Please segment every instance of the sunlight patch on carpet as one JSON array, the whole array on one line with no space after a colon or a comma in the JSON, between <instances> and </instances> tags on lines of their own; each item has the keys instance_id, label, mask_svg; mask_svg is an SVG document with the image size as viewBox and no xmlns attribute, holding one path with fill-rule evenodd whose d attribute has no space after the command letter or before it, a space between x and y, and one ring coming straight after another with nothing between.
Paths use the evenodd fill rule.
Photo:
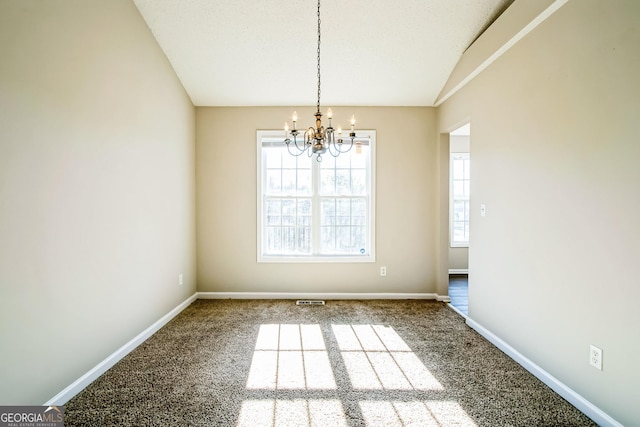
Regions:
<instances>
[{"instance_id":1,"label":"sunlight patch on carpet","mask_svg":"<svg viewBox=\"0 0 640 427\"><path fill-rule=\"evenodd\" d=\"M331 325L336 339L353 388L357 390L443 390L442 386L393 328L389 326L377 325Z\"/></svg>"},{"instance_id":2,"label":"sunlight patch on carpet","mask_svg":"<svg viewBox=\"0 0 640 427\"><path fill-rule=\"evenodd\" d=\"M310 400L300 399L286 400L282 399L274 400L252 400L243 402L237 425L239 427L315 426L333 426L340 427L348 425L345 418L343 407L340 401L332 399L324 400Z\"/></svg>"},{"instance_id":3,"label":"sunlight patch on carpet","mask_svg":"<svg viewBox=\"0 0 640 427\"><path fill-rule=\"evenodd\" d=\"M246 389L281 390L332 390L337 388L323 337L319 325L311 324L264 324L260 326L247 382Z\"/></svg>"},{"instance_id":4,"label":"sunlight patch on carpet","mask_svg":"<svg viewBox=\"0 0 640 427\"><path fill-rule=\"evenodd\" d=\"M429 401L425 402L419 401L363 401L359 404L366 426L402 427L407 426L448 426L473 427L477 426L458 403L446 401Z\"/></svg>"}]
</instances>

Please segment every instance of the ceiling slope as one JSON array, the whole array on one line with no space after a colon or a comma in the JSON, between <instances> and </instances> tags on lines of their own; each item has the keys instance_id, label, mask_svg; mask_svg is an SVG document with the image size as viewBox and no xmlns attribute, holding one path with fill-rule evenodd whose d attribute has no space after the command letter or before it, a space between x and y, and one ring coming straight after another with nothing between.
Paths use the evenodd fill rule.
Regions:
<instances>
[{"instance_id":1,"label":"ceiling slope","mask_svg":"<svg viewBox=\"0 0 640 427\"><path fill-rule=\"evenodd\" d=\"M316 1L306 0L133 0L196 106L266 106L315 105L317 86L316 54L317 34ZM359 105L364 106L432 106L465 50L513 0L324 0L321 6L322 28L321 66L323 106Z\"/></svg>"}]
</instances>

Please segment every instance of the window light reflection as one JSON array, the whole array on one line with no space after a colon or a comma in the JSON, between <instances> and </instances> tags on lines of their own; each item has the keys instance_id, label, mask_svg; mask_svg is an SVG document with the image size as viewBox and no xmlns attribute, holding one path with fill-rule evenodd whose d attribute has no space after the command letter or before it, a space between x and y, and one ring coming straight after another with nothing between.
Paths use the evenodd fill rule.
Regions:
<instances>
[{"instance_id":1,"label":"window light reflection","mask_svg":"<svg viewBox=\"0 0 640 427\"><path fill-rule=\"evenodd\" d=\"M443 390L442 386L396 332L392 327L380 325L331 325L353 388L357 390L376 389L399 390Z\"/></svg>"},{"instance_id":2,"label":"window light reflection","mask_svg":"<svg viewBox=\"0 0 640 427\"><path fill-rule=\"evenodd\" d=\"M429 401L425 402L419 401L363 401L359 404L366 426L400 427L417 425L427 427L431 426L438 427L443 426L478 427L458 403L447 401Z\"/></svg>"},{"instance_id":3,"label":"window light reflection","mask_svg":"<svg viewBox=\"0 0 640 427\"><path fill-rule=\"evenodd\" d=\"M345 418L343 406L339 400L332 399L322 400L311 400L299 399L287 400L281 399L277 400L267 399L265 400L251 400L243 402L237 427L270 427L311 426L327 426L344 427L348 425Z\"/></svg>"},{"instance_id":4,"label":"window light reflection","mask_svg":"<svg viewBox=\"0 0 640 427\"><path fill-rule=\"evenodd\" d=\"M322 333L319 325L279 324L262 324L259 330L247 383L247 389L288 389L329 390L336 389L336 385Z\"/></svg>"}]
</instances>

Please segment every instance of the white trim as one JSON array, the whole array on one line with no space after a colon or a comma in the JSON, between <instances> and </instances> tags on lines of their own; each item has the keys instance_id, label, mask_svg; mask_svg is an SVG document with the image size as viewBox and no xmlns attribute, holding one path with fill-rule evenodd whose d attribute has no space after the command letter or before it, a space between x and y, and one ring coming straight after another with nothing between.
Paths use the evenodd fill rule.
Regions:
<instances>
[{"instance_id":1,"label":"white trim","mask_svg":"<svg viewBox=\"0 0 640 427\"><path fill-rule=\"evenodd\" d=\"M441 302L450 303L450 297L447 295L437 295L436 298L436 300Z\"/></svg>"},{"instance_id":2,"label":"white trim","mask_svg":"<svg viewBox=\"0 0 640 427\"><path fill-rule=\"evenodd\" d=\"M459 274L469 274L469 270L467 269L449 269L448 272L448 274L452 275Z\"/></svg>"},{"instance_id":3,"label":"white trim","mask_svg":"<svg viewBox=\"0 0 640 427\"><path fill-rule=\"evenodd\" d=\"M197 299L197 293L194 294L128 342L121 347L75 381L49 400L42 406L62 406L117 363L119 361L156 332Z\"/></svg>"},{"instance_id":4,"label":"white trim","mask_svg":"<svg viewBox=\"0 0 640 427\"><path fill-rule=\"evenodd\" d=\"M450 303L446 305L451 309L461 316L466 319L468 319L468 315L464 313L456 307Z\"/></svg>"},{"instance_id":5,"label":"white trim","mask_svg":"<svg viewBox=\"0 0 640 427\"><path fill-rule=\"evenodd\" d=\"M527 25L499 48L483 62L479 65L460 82L434 103L434 107L438 107L449 98L465 86L485 69L499 58L524 37L533 30L567 2L569 0L557 0L541 13Z\"/></svg>"},{"instance_id":6,"label":"white trim","mask_svg":"<svg viewBox=\"0 0 640 427\"><path fill-rule=\"evenodd\" d=\"M438 298L449 298L447 297L442 297L434 293L328 293L324 292L320 293L290 292L197 292L198 299L279 299L293 299L291 300L304 299L337 300L367 300L376 299L395 300L408 299L431 300L441 300Z\"/></svg>"},{"instance_id":7,"label":"white trim","mask_svg":"<svg viewBox=\"0 0 640 427\"><path fill-rule=\"evenodd\" d=\"M570 403L598 424L602 426L623 427L620 423L553 376L519 352L493 333L465 315L467 325L476 331L532 374Z\"/></svg>"}]
</instances>

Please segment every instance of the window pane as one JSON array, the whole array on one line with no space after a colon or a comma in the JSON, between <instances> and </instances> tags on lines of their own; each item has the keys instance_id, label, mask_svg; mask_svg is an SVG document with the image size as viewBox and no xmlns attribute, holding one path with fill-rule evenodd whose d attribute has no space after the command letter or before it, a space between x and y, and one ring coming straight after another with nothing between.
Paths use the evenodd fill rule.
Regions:
<instances>
[{"instance_id":1,"label":"window pane","mask_svg":"<svg viewBox=\"0 0 640 427\"><path fill-rule=\"evenodd\" d=\"M311 171L310 169L299 169L297 172L297 195L310 195L312 190Z\"/></svg>"},{"instance_id":2,"label":"window pane","mask_svg":"<svg viewBox=\"0 0 640 427\"><path fill-rule=\"evenodd\" d=\"M344 155L340 155L336 158L335 159L335 166L336 168L340 168L349 169L351 166L351 152L347 153L349 154Z\"/></svg>"},{"instance_id":3,"label":"window pane","mask_svg":"<svg viewBox=\"0 0 640 427\"><path fill-rule=\"evenodd\" d=\"M348 253L351 246L350 231L350 227L336 227L336 249L342 252L346 252Z\"/></svg>"},{"instance_id":4,"label":"window pane","mask_svg":"<svg viewBox=\"0 0 640 427\"><path fill-rule=\"evenodd\" d=\"M267 236L266 237L267 242L265 250L266 254L271 254L280 252L281 244L280 246L281 238L281 229L278 227L267 227L266 232Z\"/></svg>"},{"instance_id":5,"label":"window pane","mask_svg":"<svg viewBox=\"0 0 640 427\"><path fill-rule=\"evenodd\" d=\"M296 201L293 199L282 199L282 225L286 225L291 226L295 225L296 220L295 216L296 212Z\"/></svg>"},{"instance_id":6,"label":"window pane","mask_svg":"<svg viewBox=\"0 0 640 427\"><path fill-rule=\"evenodd\" d=\"M350 214L350 199L336 199L336 212L337 216L349 216Z\"/></svg>"},{"instance_id":7,"label":"window pane","mask_svg":"<svg viewBox=\"0 0 640 427\"><path fill-rule=\"evenodd\" d=\"M351 195L366 195L367 182L366 178L367 178L366 170L351 170L351 180L352 178L351 184L352 186L351 191Z\"/></svg>"},{"instance_id":8,"label":"window pane","mask_svg":"<svg viewBox=\"0 0 640 427\"><path fill-rule=\"evenodd\" d=\"M459 243L461 242L465 242L465 223L463 222L454 222L454 234L453 232L454 241Z\"/></svg>"},{"instance_id":9,"label":"window pane","mask_svg":"<svg viewBox=\"0 0 640 427\"><path fill-rule=\"evenodd\" d=\"M335 169L335 164L336 166L335 160L336 160L333 156L329 155L324 155L321 163L319 166L321 171L322 169L331 170Z\"/></svg>"},{"instance_id":10,"label":"window pane","mask_svg":"<svg viewBox=\"0 0 640 427\"><path fill-rule=\"evenodd\" d=\"M366 227L351 227L353 249L357 249L357 253L358 252L363 254L366 253Z\"/></svg>"},{"instance_id":11,"label":"window pane","mask_svg":"<svg viewBox=\"0 0 640 427\"><path fill-rule=\"evenodd\" d=\"M289 154L288 152L284 151L286 148L280 153L284 154L282 156L282 168L287 168L292 169L297 167L299 161L301 162L309 159L305 156L302 156L296 157Z\"/></svg>"},{"instance_id":12,"label":"window pane","mask_svg":"<svg viewBox=\"0 0 640 427\"><path fill-rule=\"evenodd\" d=\"M470 159L468 158L467 157L464 161L464 179L469 180L470 178Z\"/></svg>"},{"instance_id":13,"label":"window pane","mask_svg":"<svg viewBox=\"0 0 640 427\"><path fill-rule=\"evenodd\" d=\"M281 200L266 200L266 225L279 225L281 222Z\"/></svg>"},{"instance_id":14,"label":"window pane","mask_svg":"<svg viewBox=\"0 0 640 427\"><path fill-rule=\"evenodd\" d=\"M454 221L464 221L465 219L465 202L463 201L455 201L454 204L453 209Z\"/></svg>"},{"instance_id":15,"label":"window pane","mask_svg":"<svg viewBox=\"0 0 640 427\"><path fill-rule=\"evenodd\" d=\"M321 225L335 225L335 199L323 198L321 202Z\"/></svg>"},{"instance_id":16,"label":"window pane","mask_svg":"<svg viewBox=\"0 0 640 427\"><path fill-rule=\"evenodd\" d=\"M325 195L335 195L335 169L322 169L320 172L320 194Z\"/></svg>"},{"instance_id":17,"label":"window pane","mask_svg":"<svg viewBox=\"0 0 640 427\"><path fill-rule=\"evenodd\" d=\"M356 168L365 169L367 168L367 162L369 155L369 146L360 145L359 153L357 149L359 147L355 143L353 144L357 146L352 147L351 164L352 169Z\"/></svg>"},{"instance_id":18,"label":"window pane","mask_svg":"<svg viewBox=\"0 0 640 427\"><path fill-rule=\"evenodd\" d=\"M464 198L465 195L464 190L464 181L460 180L455 180L453 183L453 195L454 199L463 198Z\"/></svg>"},{"instance_id":19,"label":"window pane","mask_svg":"<svg viewBox=\"0 0 640 427\"><path fill-rule=\"evenodd\" d=\"M298 203L297 212L297 224L300 225L310 226L312 217L312 210L311 199L299 199L297 203Z\"/></svg>"},{"instance_id":20,"label":"window pane","mask_svg":"<svg viewBox=\"0 0 640 427\"><path fill-rule=\"evenodd\" d=\"M267 170L266 174L266 178L267 182L266 189L267 194L271 195L280 194L281 192L281 169L275 170Z\"/></svg>"},{"instance_id":21,"label":"window pane","mask_svg":"<svg viewBox=\"0 0 640 427\"><path fill-rule=\"evenodd\" d=\"M336 170L336 188L335 192L339 195L350 195L351 182L350 181L350 170Z\"/></svg>"},{"instance_id":22,"label":"window pane","mask_svg":"<svg viewBox=\"0 0 640 427\"><path fill-rule=\"evenodd\" d=\"M297 239L297 248L299 253L310 253L311 247L311 231L310 227L296 227Z\"/></svg>"},{"instance_id":23,"label":"window pane","mask_svg":"<svg viewBox=\"0 0 640 427\"><path fill-rule=\"evenodd\" d=\"M281 161L282 151L277 149L265 148L263 154L265 160L266 168L270 169L271 168L281 168Z\"/></svg>"},{"instance_id":24,"label":"window pane","mask_svg":"<svg viewBox=\"0 0 640 427\"><path fill-rule=\"evenodd\" d=\"M321 229L321 249L323 253L335 253L335 228L332 226L322 226Z\"/></svg>"},{"instance_id":25,"label":"window pane","mask_svg":"<svg viewBox=\"0 0 640 427\"><path fill-rule=\"evenodd\" d=\"M284 253L290 254L294 254L296 249L295 238L295 227L282 227L282 249Z\"/></svg>"},{"instance_id":26,"label":"window pane","mask_svg":"<svg viewBox=\"0 0 640 427\"><path fill-rule=\"evenodd\" d=\"M292 170L282 169L282 193L286 195L295 195L296 187L296 171Z\"/></svg>"},{"instance_id":27,"label":"window pane","mask_svg":"<svg viewBox=\"0 0 640 427\"><path fill-rule=\"evenodd\" d=\"M463 161L458 159L454 159L453 164L453 179L463 179L464 177L464 163Z\"/></svg>"}]
</instances>

